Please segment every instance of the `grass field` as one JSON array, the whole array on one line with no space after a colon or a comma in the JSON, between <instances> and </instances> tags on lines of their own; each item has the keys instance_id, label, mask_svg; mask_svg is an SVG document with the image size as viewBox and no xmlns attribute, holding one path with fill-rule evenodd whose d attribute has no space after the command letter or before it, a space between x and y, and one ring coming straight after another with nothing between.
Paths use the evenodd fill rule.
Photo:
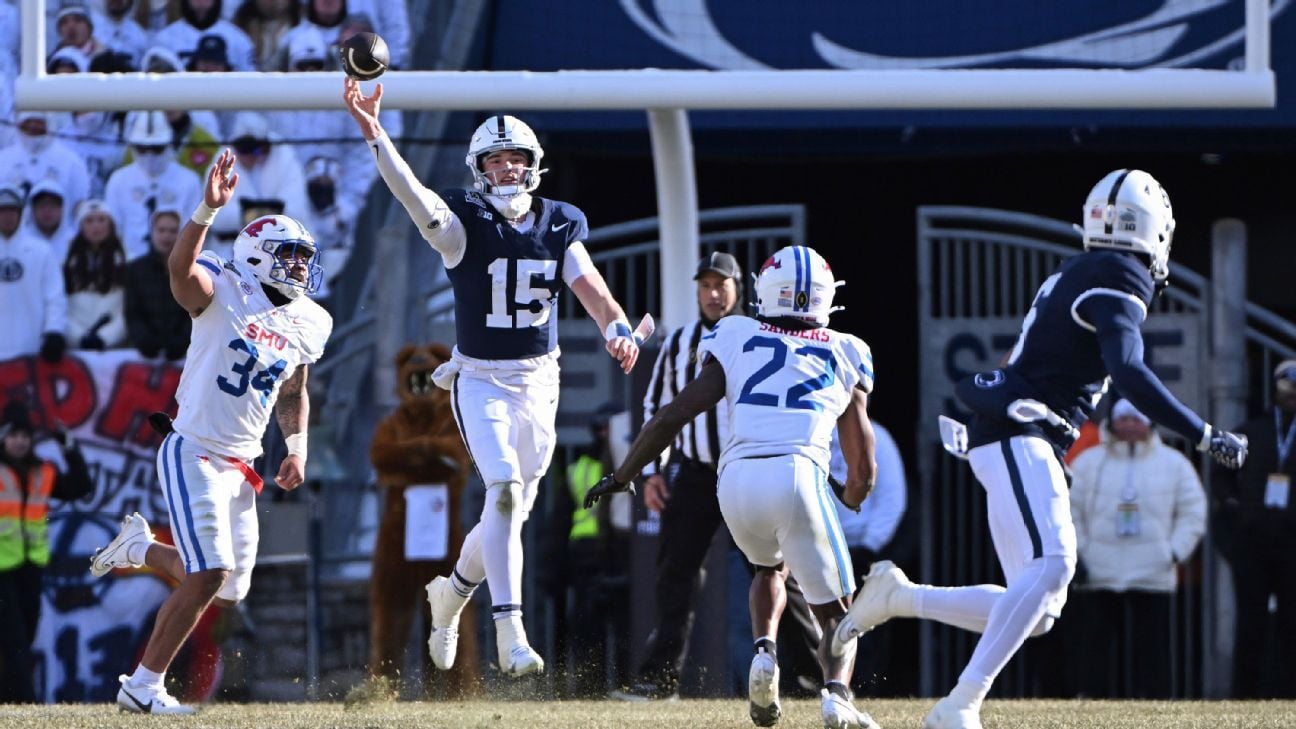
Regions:
<instances>
[{"instance_id":1,"label":"grass field","mask_svg":"<svg viewBox=\"0 0 1296 729\"><path fill-rule=\"evenodd\" d=\"M146 717L122 714L111 705L75 705L0 707L0 728L102 729L165 726L220 729L260 727L315 729L344 728L367 729L403 729L407 727L502 727L528 729L547 727L650 727L657 729L704 727L750 728L746 703L739 700L688 700L662 703L580 702L544 702L376 703L348 709L339 703L289 704L215 704L193 717ZM1175 728L1296 728L1296 702L1187 702L1049 701L994 700L986 704L983 716L986 729ZM885 729L904 727L916 729L934 700L878 700L862 704ZM821 727L818 701L786 701L780 727Z\"/></svg>"}]
</instances>

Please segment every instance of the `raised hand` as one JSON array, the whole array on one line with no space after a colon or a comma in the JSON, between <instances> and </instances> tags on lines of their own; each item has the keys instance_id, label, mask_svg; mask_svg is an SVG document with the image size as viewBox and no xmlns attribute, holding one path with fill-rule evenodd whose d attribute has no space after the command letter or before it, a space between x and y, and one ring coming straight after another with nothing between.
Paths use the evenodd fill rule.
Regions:
<instances>
[{"instance_id":1,"label":"raised hand","mask_svg":"<svg viewBox=\"0 0 1296 729\"><path fill-rule=\"evenodd\" d=\"M238 181L238 173L231 172L236 158L229 149L225 149L217 158L209 170L204 190L204 203L211 208L221 208L230 201Z\"/></svg>"},{"instance_id":2,"label":"raised hand","mask_svg":"<svg viewBox=\"0 0 1296 729\"><path fill-rule=\"evenodd\" d=\"M365 139L372 141L381 135L383 130L379 121L379 113L383 87L382 83L377 84L372 95L366 96L362 93L359 81L348 76L344 81L343 99L349 111L358 124Z\"/></svg>"}]
</instances>

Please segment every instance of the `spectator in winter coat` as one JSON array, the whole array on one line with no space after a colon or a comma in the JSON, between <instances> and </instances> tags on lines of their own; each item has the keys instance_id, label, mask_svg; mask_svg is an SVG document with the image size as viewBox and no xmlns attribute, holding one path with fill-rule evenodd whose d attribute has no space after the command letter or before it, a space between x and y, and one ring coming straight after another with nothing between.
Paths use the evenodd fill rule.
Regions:
<instances>
[{"instance_id":1,"label":"spectator in winter coat","mask_svg":"<svg viewBox=\"0 0 1296 729\"><path fill-rule=\"evenodd\" d=\"M19 187L0 185L0 312L24 312L21 316L8 315L0 316L0 361L39 353L48 361L54 362L62 359L66 343L65 337L67 301L59 267L46 243L31 239L20 225L23 197Z\"/></svg>"},{"instance_id":2,"label":"spectator in winter coat","mask_svg":"<svg viewBox=\"0 0 1296 729\"><path fill-rule=\"evenodd\" d=\"M126 341L124 310L125 255L110 211L102 201L91 199L82 203L78 210L78 233L71 243L62 269L68 297L68 338L74 347L85 350L100 350L121 347Z\"/></svg>"},{"instance_id":3,"label":"spectator in winter coat","mask_svg":"<svg viewBox=\"0 0 1296 729\"><path fill-rule=\"evenodd\" d=\"M192 319L187 311L175 302L171 295L167 265L167 259L177 240L181 223L181 214L174 210L159 210L151 217L150 252L128 263L126 269L125 317L131 343L146 359L163 356L170 361L184 358L189 343Z\"/></svg>"},{"instance_id":4,"label":"spectator in winter coat","mask_svg":"<svg viewBox=\"0 0 1296 729\"><path fill-rule=\"evenodd\" d=\"M16 114L17 130L15 143L0 150L0 184L9 184L29 192L36 183L48 179L57 182L64 196L65 223L74 226L73 207L89 196L90 182L86 161L56 135L67 115L44 112L23 111Z\"/></svg>"},{"instance_id":5,"label":"spectator in winter coat","mask_svg":"<svg viewBox=\"0 0 1296 729\"><path fill-rule=\"evenodd\" d=\"M284 144L278 136L272 133L266 117L255 112L242 112L235 119L231 144L237 156L234 170L239 176L239 183L230 202L220 210L211 229L217 240L209 233L205 249L229 259L233 241L246 222L244 206L256 201L275 201L282 206L282 213L298 220L310 220L310 210L307 198L303 167L291 145Z\"/></svg>"},{"instance_id":6,"label":"spectator in winter coat","mask_svg":"<svg viewBox=\"0 0 1296 729\"><path fill-rule=\"evenodd\" d=\"M1082 648L1076 651L1082 693L1092 697L1127 698L1170 698L1172 599L1177 589L1177 567L1190 559L1206 529L1206 497L1196 470L1184 454L1162 442L1147 418L1126 399L1115 402L1101 445L1082 452L1072 464L1073 480L1070 495L1080 562L1072 611L1077 614L1074 634Z\"/></svg>"}]
</instances>

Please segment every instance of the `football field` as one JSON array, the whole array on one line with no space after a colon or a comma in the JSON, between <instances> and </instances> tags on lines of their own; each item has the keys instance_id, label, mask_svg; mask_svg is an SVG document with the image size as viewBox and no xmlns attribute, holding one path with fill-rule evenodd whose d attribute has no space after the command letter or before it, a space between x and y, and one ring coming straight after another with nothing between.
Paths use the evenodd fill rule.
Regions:
<instances>
[{"instance_id":1,"label":"football field","mask_svg":"<svg viewBox=\"0 0 1296 729\"><path fill-rule=\"evenodd\" d=\"M290 704L215 704L193 717L146 717L119 713L113 705L72 705L0 707L0 729L48 727L52 729L97 729L172 726L219 729L262 727L313 729L346 728L366 729L418 727L506 727L510 729L632 727L667 729L702 727L751 728L745 700L687 700L678 702L630 703L603 701L399 703L376 703L349 709L338 703ZM1048 729L1113 728L1220 729L1237 727L1296 728L1296 702L1159 702L996 700L988 703L982 715L986 729ZM879 700L861 703L885 729L900 727L917 729L934 700ZM784 716L778 727L821 727L818 701L798 700L784 702Z\"/></svg>"}]
</instances>

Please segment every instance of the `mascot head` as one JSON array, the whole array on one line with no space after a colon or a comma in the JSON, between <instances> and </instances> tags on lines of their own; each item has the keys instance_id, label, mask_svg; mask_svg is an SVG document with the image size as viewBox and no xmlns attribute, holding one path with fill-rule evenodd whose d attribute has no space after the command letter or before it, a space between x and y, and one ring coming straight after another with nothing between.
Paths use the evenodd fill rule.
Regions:
<instances>
[{"instance_id":1,"label":"mascot head","mask_svg":"<svg viewBox=\"0 0 1296 729\"><path fill-rule=\"evenodd\" d=\"M408 344L400 350L395 359L397 371L397 389L403 407L428 408L437 408L448 405L449 393L435 386L431 376L436 369L451 358L450 348L440 343L430 343L425 345Z\"/></svg>"}]
</instances>

